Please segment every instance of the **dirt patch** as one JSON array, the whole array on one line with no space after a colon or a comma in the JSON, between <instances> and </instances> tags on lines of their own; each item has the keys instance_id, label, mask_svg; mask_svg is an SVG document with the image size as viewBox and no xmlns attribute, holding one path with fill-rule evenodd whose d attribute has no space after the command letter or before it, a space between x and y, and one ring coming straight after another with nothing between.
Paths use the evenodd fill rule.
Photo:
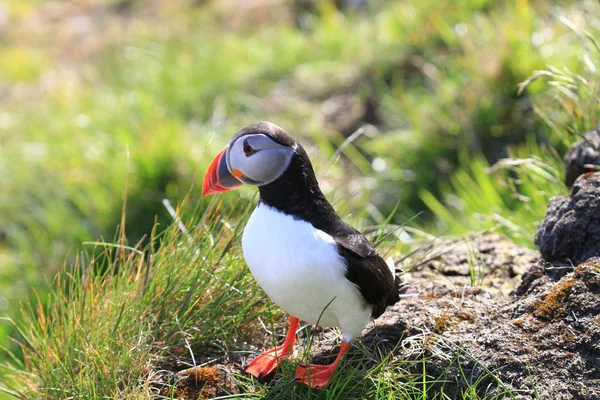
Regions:
<instances>
[{"instance_id":1,"label":"dirt patch","mask_svg":"<svg viewBox=\"0 0 600 400\"><path fill-rule=\"evenodd\" d=\"M189 400L199 400L210 399L219 396L225 396L239 393L239 389L234 385L230 377L232 371L229 366L219 365L213 366L195 367L176 372L171 372L167 370L162 370L154 375L153 385L161 397Z\"/></svg>"},{"instance_id":2,"label":"dirt patch","mask_svg":"<svg viewBox=\"0 0 600 400\"><path fill-rule=\"evenodd\" d=\"M217 369L210 367L202 367L200 368L194 368L180 372L178 375L180 379L177 383L176 387L173 391L175 397L187 399L202 399L216 396L220 389L220 385L221 381L219 377L219 372Z\"/></svg>"},{"instance_id":3,"label":"dirt patch","mask_svg":"<svg viewBox=\"0 0 600 400\"><path fill-rule=\"evenodd\" d=\"M404 276L404 281L409 283L423 294L435 297L450 295L459 297L464 290L477 291L485 289L489 293L493 295L507 295L519 284L521 276L533 266L537 265L539 258L539 252L517 246L503 236L494 234L486 234L463 239L445 240L435 242L422 247L408 260L402 262L409 270Z\"/></svg>"}]
</instances>

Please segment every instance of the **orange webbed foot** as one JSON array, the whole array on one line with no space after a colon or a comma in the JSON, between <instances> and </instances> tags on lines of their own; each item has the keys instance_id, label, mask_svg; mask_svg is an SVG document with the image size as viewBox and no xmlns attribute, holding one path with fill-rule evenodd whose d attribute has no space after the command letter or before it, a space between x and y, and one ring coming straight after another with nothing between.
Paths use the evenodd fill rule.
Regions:
<instances>
[{"instance_id":1,"label":"orange webbed foot","mask_svg":"<svg viewBox=\"0 0 600 400\"><path fill-rule=\"evenodd\" d=\"M252 360L245 369L244 371L257 378L261 379L275 370L280 360L286 358L288 354L284 345L283 345L276 348L268 350L264 352Z\"/></svg>"},{"instance_id":2,"label":"orange webbed foot","mask_svg":"<svg viewBox=\"0 0 600 400\"><path fill-rule=\"evenodd\" d=\"M321 389L328 385L340 361L344 355L349 350L350 346L349 343L343 341L340 346L340 351L335 361L329 365L310 365L306 366L298 365L296 369L295 381L305 384L315 389Z\"/></svg>"},{"instance_id":3,"label":"orange webbed foot","mask_svg":"<svg viewBox=\"0 0 600 400\"><path fill-rule=\"evenodd\" d=\"M305 384L315 389L325 388L328 384L335 371L335 365L312 365L304 366L298 365L296 369L295 380L297 382Z\"/></svg>"},{"instance_id":4,"label":"orange webbed foot","mask_svg":"<svg viewBox=\"0 0 600 400\"><path fill-rule=\"evenodd\" d=\"M245 371L256 378L261 379L265 377L275 370L279 362L283 359L287 358L293 348L295 340L295 334L298 327L299 321L296 317L290 317L290 326L283 345L277 347L264 352L252 360L245 369Z\"/></svg>"}]
</instances>

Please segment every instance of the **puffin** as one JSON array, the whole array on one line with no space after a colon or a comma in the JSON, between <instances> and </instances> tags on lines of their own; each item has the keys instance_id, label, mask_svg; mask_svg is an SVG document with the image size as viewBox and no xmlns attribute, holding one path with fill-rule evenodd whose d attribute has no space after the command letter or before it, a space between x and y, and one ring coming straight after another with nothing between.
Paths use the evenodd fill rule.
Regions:
<instances>
[{"instance_id":1,"label":"puffin","mask_svg":"<svg viewBox=\"0 0 600 400\"><path fill-rule=\"evenodd\" d=\"M297 365L294 380L318 389L327 386L341 360L351 347L350 343L359 335L370 319L379 317L387 307L399 301L400 279L396 276L394 268L386 263L366 237L342 219L321 191L310 160L302 145L283 129L272 123L263 121L251 124L237 131L231 140L209 165L203 183L202 192L204 196L225 192L245 184L257 186L260 195L258 204L245 226L242 237L243 257L254 278L271 300L289 314L289 327L283 344L260 354L247 365L244 371L260 380L275 370L279 362L292 353L300 320L316 325L339 327L342 335L339 353L331 365Z\"/></svg>"}]
</instances>

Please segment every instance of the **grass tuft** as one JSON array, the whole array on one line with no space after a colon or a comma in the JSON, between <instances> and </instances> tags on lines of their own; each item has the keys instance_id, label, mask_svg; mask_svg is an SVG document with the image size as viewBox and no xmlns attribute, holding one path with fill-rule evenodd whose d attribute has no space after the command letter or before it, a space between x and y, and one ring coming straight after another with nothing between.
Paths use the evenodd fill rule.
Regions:
<instances>
[{"instance_id":1,"label":"grass tuft","mask_svg":"<svg viewBox=\"0 0 600 400\"><path fill-rule=\"evenodd\" d=\"M197 363L224 358L227 350L243 348L244 339L257 329L256 320L264 311L264 302L245 268L238 247L229 244L239 238L240 229L233 229L221 220L229 215L217 215L217 211L223 211L219 203L213 203L213 208L192 225L196 226L190 233L191 245L179 231L177 225L171 225L161 236L159 249L153 250L152 244L160 238L152 237L148 246L142 249L116 244L97 244L104 248L99 258L83 253L72 266L64 268L54 280L46 303L36 302L23 309L24 319L17 326L24 341L23 349L26 372L15 367L7 371L7 377L19 382L32 381L27 387L13 389L27 397L37 394L47 398L60 398L86 396L97 398L114 396L117 391L139 386L146 387L150 382L150 374L169 358L168 353L178 347L189 348Z\"/></svg>"}]
</instances>

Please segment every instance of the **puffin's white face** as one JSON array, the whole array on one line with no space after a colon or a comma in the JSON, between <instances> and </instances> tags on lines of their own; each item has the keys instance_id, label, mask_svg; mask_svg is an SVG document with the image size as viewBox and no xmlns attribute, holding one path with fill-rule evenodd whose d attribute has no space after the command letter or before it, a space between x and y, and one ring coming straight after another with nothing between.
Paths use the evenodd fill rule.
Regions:
<instances>
[{"instance_id":1,"label":"puffin's white face","mask_svg":"<svg viewBox=\"0 0 600 400\"><path fill-rule=\"evenodd\" d=\"M277 143L264 133L251 133L239 137L228 144L213 160L205 176L203 187L203 195L209 195L233 189L245 183L260 186L268 184L280 177L288 167L294 153L294 148Z\"/></svg>"},{"instance_id":2,"label":"puffin's white face","mask_svg":"<svg viewBox=\"0 0 600 400\"><path fill-rule=\"evenodd\" d=\"M272 182L280 176L286 170L290 163L293 153L293 149L275 142L264 134L259 133L242 136L232 143L231 142L227 156L227 164L229 171L241 181L247 184L253 184L259 186L267 184Z\"/></svg>"}]
</instances>

